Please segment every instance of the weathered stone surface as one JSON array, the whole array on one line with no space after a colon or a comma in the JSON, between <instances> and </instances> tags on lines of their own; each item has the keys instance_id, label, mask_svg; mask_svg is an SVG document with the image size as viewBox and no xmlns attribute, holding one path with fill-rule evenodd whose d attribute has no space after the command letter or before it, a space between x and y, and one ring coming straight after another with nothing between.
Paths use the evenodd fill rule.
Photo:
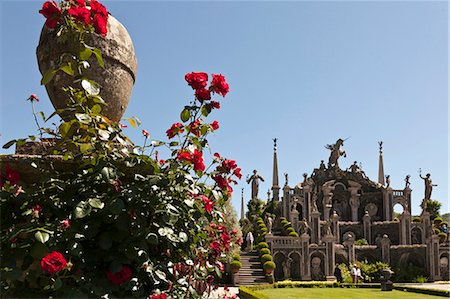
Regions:
<instances>
[{"instance_id":1,"label":"weathered stone surface","mask_svg":"<svg viewBox=\"0 0 450 299\"><path fill-rule=\"evenodd\" d=\"M87 77L95 81L100 84L101 90L100 94L108 106L103 109L103 114L112 120L119 121L123 115L130 99L132 88L136 79L137 63L131 38L123 25L113 17L109 16L107 27L108 31L106 39L95 33L89 35L86 39L86 44L99 49L102 53L105 66L104 69L99 66L94 55L88 60L91 66L87 72ZM37 49L37 56L40 73L43 74L48 70L57 68L57 63L63 53L70 52L70 45L66 44L58 43L56 35L54 31L44 26L41 32L40 40ZM67 97L61 88L70 85L81 88L80 84L74 85L73 82L74 78L61 71L60 70L46 86L46 90L56 110L66 107Z\"/></svg>"}]
</instances>

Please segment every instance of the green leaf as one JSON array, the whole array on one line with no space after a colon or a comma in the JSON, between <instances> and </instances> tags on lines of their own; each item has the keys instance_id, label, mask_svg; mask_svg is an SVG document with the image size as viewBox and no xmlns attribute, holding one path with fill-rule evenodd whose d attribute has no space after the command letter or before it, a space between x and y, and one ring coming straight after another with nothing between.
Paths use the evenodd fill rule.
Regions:
<instances>
[{"instance_id":1,"label":"green leaf","mask_svg":"<svg viewBox=\"0 0 450 299\"><path fill-rule=\"evenodd\" d=\"M53 289L56 290L57 290L63 286L63 283L61 279L59 278L57 278L54 283L53 285Z\"/></svg>"},{"instance_id":2,"label":"green leaf","mask_svg":"<svg viewBox=\"0 0 450 299\"><path fill-rule=\"evenodd\" d=\"M125 206L122 200L120 199L115 199L109 206L109 208L110 212L117 215L117 214L121 214L120 213Z\"/></svg>"},{"instance_id":3,"label":"green leaf","mask_svg":"<svg viewBox=\"0 0 450 299\"><path fill-rule=\"evenodd\" d=\"M76 118L82 123L85 124L89 124L92 120L92 119L88 114L76 113L75 114Z\"/></svg>"},{"instance_id":4,"label":"green leaf","mask_svg":"<svg viewBox=\"0 0 450 299\"><path fill-rule=\"evenodd\" d=\"M177 146L179 145L179 142L175 141L172 142L171 141L169 145L172 146L170 147Z\"/></svg>"},{"instance_id":5,"label":"green leaf","mask_svg":"<svg viewBox=\"0 0 450 299\"><path fill-rule=\"evenodd\" d=\"M190 111L186 108L185 107L181 113L180 117L183 122L184 122L188 121L191 115L190 116Z\"/></svg>"},{"instance_id":6,"label":"green leaf","mask_svg":"<svg viewBox=\"0 0 450 299\"><path fill-rule=\"evenodd\" d=\"M81 84L84 90L90 95L98 95L100 92L100 85L94 81L83 79L81 82Z\"/></svg>"},{"instance_id":7,"label":"green leaf","mask_svg":"<svg viewBox=\"0 0 450 299\"><path fill-rule=\"evenodd\" d=\"M46 118L44 112L40 111L39 113L43 121L46 121Z\"/></svg>"},{"instance_id":8,"label":"green leaf","mask_svg":"<svg viewBox=\"0 0 450 299\"><path fill-rule=\"evenodd\" d=\"M74 217L78 219L79 218L83 218L90 214L92 208L91 207L88 203L84 201L80 201L76 207L74 213Z\"/></svg>"},{"instance_id":9,"label":"green leaf","mask_svg":"<svg viewBox=\"0 0 450 299\"><path fill-rule=\"evenodd\" d=\"M100 66L100 67L104 68L104 60L103 62L101 51L98 49L94 49L94 51L93 52L96 57L98 62Z\"/></svg>"},{"instance_id":10,"label":"green leaf","mask_svg":"<svg viewBox=\"0 0 450 299\"><path fill-rule=\"evenodd\" d=\"M43 76L41 80L41 85L46 85L54 76L57 71L58 70L51 70L53 69L46 71Z\"/></svg>"},{"instance_id":11,"label":"green leaf","mask_svg":"<svg viewBox=\"0 0 450 299\"><path fill-rule=\"evenodd\" d=\"M206 117L210 114L211 110L211 109L210 105L204 105L203 107L202 105L201 111L202 115Z\"/></svg>"},{"instance_id":12,"label":"green leaf","mask_svg":"<svg viewBox=\"0 0 450 299\"><path fill-rule=\"evenodd\" d=\"M63 136L61 137L65 137L68 135L68 131L69 132L72 125L72 123L70 122L63 122L59 127L59 133Z\"/></svg>"},{"instance_id":13,"label":"green leaf","mask_svg":"<svg viewBox=\"0 0 450 299\"><path fill-rule=\"evenodd\" d=\"M100 105L96 104L91 108L92 113L96 114L100 114L100 113L102 109Z\"/></svg>"},{"instance_id":14,"label":"green leaf","mask_svg":"<svg viewBox=\"0 0 450 299\"><path fill-rule=\"evenodd\" d=\"M88 151L92 148L92 145L89 143L80 143L79 146L80 151L83 153L84 153Z\"/></svg>"},{"instance_id":15,"label":"green leaf","mask_svg":"<svg viewBox=\"0 0 450 299\"><path fill-rule=\"evenodd\" d=\"M79 54L79 57L80 59L85 61L89 59L91 56L93 52L92 50L88 48L84 48Z\"/></svg>"},{"instance_id":16,"label":"green leaf","mask_svg":"<svg viewBox=\"0 0 450 299\"><path fill-rule=\"evenodd\" d=\"M15 140L12 140L3 145L3 148L6 149L7 149L16 143L17 140L13 139Z\"/></svg>"},{"instance_id":17,"label":"green leaf","mask_svg":"<svg viewBox=\"0 0 450 299\"><path fill-rule=\"evenodd\" d=\"M105 204L101 202L101 200L97 198L92 198L88 200L89 205L90 205L94 208L100 209L104 209L103 208Z\"/></svg>"},{"instance_id":18,"label":"green leaf","mask_svg":"<svg viewBox=\"0 0 450 299\"><path fill-rule=\"evenodd\" d=\"M71 76L75 75L74 74L74 71L72 67L72 64L69 62L68 64L60 68L60 70L64 71L67 74Z\"/></svg>"},{"instance_id":19,"label":"green leaf","mask_svg":"<svg viewBox=\"0 0 450 299\"><path fill-rule=\"evenodd\" d=\"M45 232L37 231L34 236L35 236L36 240L42 243L44 243L48 241L50 236L49 234Z\"/></svg>"}]
</instances>

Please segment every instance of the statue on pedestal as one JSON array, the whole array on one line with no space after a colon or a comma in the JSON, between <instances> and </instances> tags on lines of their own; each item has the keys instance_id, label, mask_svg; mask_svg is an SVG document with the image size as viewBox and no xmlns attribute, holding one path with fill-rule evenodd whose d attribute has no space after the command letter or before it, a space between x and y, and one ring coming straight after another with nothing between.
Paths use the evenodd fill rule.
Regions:
<instances>
[{"instance_id":1,"label":"statue on pedestal","mask_svg":"<svg viewBox=\"0 0 450 299\"><path fill-rule=\"evenodd\" d=\"M346 155L345 151L341 151L339 147L343 146L344 140L339 138L336 142L336 143L331 145L329 144L324 147L332 151L331 152L329 159L328 166L328 168L335 166L333 167L339 168L338 161L339 157L342 156L346 157Z\"/></svg>"},{"instance_id":2,"label":"statue on pedestal","mask_svg":"<svg viewBox=\"0 0 450 299\"><path fill-rule=\"evenodd\" d=\"M424 178L421 174L421 169L419 172L420 179L421 177L424 181L425 187L425 194L424 201L430 200L433 187L433 186L437 186L437 184L432 184L432 181L430 177L430 173L427 173L425 177Z\"/></svg>"},{"instance_id":3,"label":"statue on pedestal","mask_svg":"<svg viewBox=\"0 0 450 299\"><path fill-rule=\"evenodd\" d=\"M273 221L272 217L268 214L266 214L266 220L267 234L272 234L271 230L272 232Z\"/></svg>"},{"instance_id":4,"label":"statue on pedestal","mask_svg":"<svg viewBox=\"0 0 450 299\"><path fill-rule=\"evenodd\" d=\"M259 183L259 179L260 180L264 182L264 178L261 176L257 174L257 170L253 170L253 175L248 178L247 179L247 183L250 183L251 181L251 199L258 198Z\"/></svg>"}]
</instances>

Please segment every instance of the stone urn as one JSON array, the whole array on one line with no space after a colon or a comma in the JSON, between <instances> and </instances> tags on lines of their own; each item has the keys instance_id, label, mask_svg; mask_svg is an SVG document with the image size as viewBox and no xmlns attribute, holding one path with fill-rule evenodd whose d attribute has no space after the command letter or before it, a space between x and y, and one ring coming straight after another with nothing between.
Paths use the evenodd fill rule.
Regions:
<instances>
[{"instance_id":1,"label":"stone urn","mask_svg":"<svg viewBox=\"0 0 450 299\"><path fill-rule=\"evenodd\" d=\"M100 95L107 105L102 110L102 114L114 121L119 121L123 115L125 111L131 96L131 92L135 81L137 69L137 62L132 41L129 34L123 25L116 19L110 15L108 19L107 30L107 36L103 37L95 33L90 34L86 36L85 43L100 50L102 54L105 68L101 68L93 54L88 61L90 65L86 72L86 77L97 82L101 86ZM37 59L40 72L43 74L48 70L57 68L57 63L63 53L70 52L71 45L68 43L62 43L58 42L55 30L48 29L45 25L41 32L39 44L37 48ZM74 77L68 75L62 71L58 71L53 78L45 86L49 97L55 109L61 109L67 106L68 97L62 88L70 85L77 88L81 89L81 83L73 84ZM62 115L65 120L67 118Z\"/></svg>"}]
</instances>

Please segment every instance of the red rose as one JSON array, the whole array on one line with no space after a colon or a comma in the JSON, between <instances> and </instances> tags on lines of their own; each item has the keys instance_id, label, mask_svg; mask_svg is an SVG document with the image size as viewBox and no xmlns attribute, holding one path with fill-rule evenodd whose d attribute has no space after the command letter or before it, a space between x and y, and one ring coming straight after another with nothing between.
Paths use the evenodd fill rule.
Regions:
<instances>
[{"instance_id":1,"label":"red rose","mask_svg":"<svg viewBox=\"0 0 450 299\"><path fill-rule=\"evenodd\" d=\"M86 6L85 5L85 0L75 0L76 5L82 7Z\"/></svg>"},{"instance_id":2,"label":"red rose","mask_svg":"<svg viewBox=\"0 0 450 299\"><path fill-rule=\"evenodd\" d=\"M29 102L35 102L33 101L39 102L39 100L36 94L31 94L27 100L31 101Z\"/></svg>"},{"instance_id":3,"label":"red rose","mask_svg":"<svg viewBox=\"0 0 450 299\"><path fill-rule=\"evenodd\" d=\"M73 7L68 10L68 14L74 18L75 20L83 23L90 24L91 22L90 15L91 13L89 9L88 9L84 6L75 6L77 7Z\"/></svg>"},{"instance_id":4,"label":"red rose","mask_svg":"<svg viewBox=\"0 0 450 299\"><path fill-rule=\"evenodd\" d=\"M226 160L222 162L222 168L224 168L226 172L230 172L231 170L236 168L237 166L237 165L235 160Z\"/></svg>"},{"instance_id":5,"label":"red rose","mask_svg":"<svg viewBox=\"0 0 450 299\"><path fill-rule=\"evenodd\" d=\"M65 230L66 229L70 228L70 220L68 219L64 219L66 220L62 220L60 226L61 228Z\"/></svg>"},{"instance_id":6,"label":"red rose","mask_svg":"<svg viewBox=\"0 0 450 299\"><path fill-rule=\"evenodd\" d=\"M9 164L6 165L6 170L5 174L0 174L0 182L2 185L0 186L3 186L3 180L9 181L10 185L12 185L13 186L18 184L19 183L20 175L18 172L11 168Z\"/></svg>"},{"instance_id":7,"label":"red rose","mask_svg":"<svg viewBox=\"0 0 450 299\"><path fill-rule=\"evenodd\" d=\"M125 265L123 265L121 269L117 272L113 272L109 271L107 273L107 277L110 282L115 285L120 285L130 280L132 276L132 270L129 266Z\"/></svg>"},{"instance_id":8,"label":"red rose","mask_svg":"<svg viewBox=\"0 0 450 299\"><path fill-rule=\"evenodd\" d=\"M146 138L150 137L150 133L146 130L145 129L143 130L142 131L143 136L147 137Z\"/></svg>"},{"instance_id":9,"label":"red rose","mask_svg":"<svg viewBox=\"0 0 450 299\"><path fill-rule=\"evenodd\" d=\"M229 248L229 246L231 238L227 233L223 233L221 236L223 242L226 250L230 249Z\"/></svg>"},{"instance_id":10,"label":"red rose","mask_svg":"<svg viewBox=\"0 0 450 299\"><path fill-rule=\"evenodd\" d=\"M242 168L236 168L233 173L238 179L241 179L242 178L241 169Z\"/></svg>"},{"instance_id":11,"label":"red rose","mask_svg":"<svg viewBox=\"0 0 450 299\"><path fill-rule=\"evenodd\" d=\"M204 160L201 152L196 149L195 149L192 158L193 156L194 169L195 171L199 171L203 172L205 169Z\"/></svg>"},{"instance_id":12,"label":"red rose","mask_svg":"<svg viewBox=\"0 0 450 299\"><path fill-rule=\"evenodd\" d=\"M215 176L213 176L213 180L216 182L219 187L219 188L224 189L228 187L228 181L227 183L226 179L219 175Z\"/></svg>"},{"instance_id":13,"label":"red rose","mask_svg":"<svg viewBox=\"0 0 450 299\"><path fill-rule=\"evenodd\" d=\"M200 88L195 91L195 95L197 99L201 102L212 99L211 98L211 94L209 90L204 88Z\"/></svg>"},{"instance_id":14,"label":"red rose","mask_svg":"<svg viewBox=\"0 0 450 299\"><path fill-rule=\"evenodd\" d=\"M221 250L220 249L220 244L217 240L215 241L214 242L210 244L210 248L214 251L212 252L216 255L219 255Z\"/></svg>"},{"instance_id":15,"label":"red rose","mask_svg":"<svg viewBox=\"0 0 450 299\"><path fill-rule=\"evenodd\" d=\"M211 213L213 209L214 203L214 202L207 197L203 195L201 196L200 196L203 201L205 209L208 213Z\"/></svg>"},{"instance_id":16,"label":"red rose","mask_svg":"<svg viewBox=\"0 0 450 299\"><path fill-rule=\"evenodd\" d=\"M95 14L93 18L93 25L95 29L95 32L103 36L104 37L106 37L107 33L107 23L108 19L107 15L106 17L99 14Z\"/></svg>"},{"instance_id":17,"label":"red rose","mask_svg":"<svg viewBox=\"0 0 450 299\"><path fill-rule=\"evenodd\" d=\"M206 87L208 79L208 75L206 73L202 72L193 72L185 75L185 79L188 83L189 86L196 90L202 88Z\"/></svg>"},{"instance_id":18,"label":"red rose","mask_svg":"<svg viewBox=\"0 0 450 299\"><path fill-rule=\"evenodd\" d=\"M191 162L192 158L192 157L191 153L187 151L182 151L184 152L179 152L178 155L178 160L182 161L186 161Z\"/></svg>"},{"instance_id":19,"label":"red rose","mask_svg":"<svg viewBox=\"0 0 450 299\"><path fill-rule=\"evenodd\" d=\"M54 251L42 258L40 264L43 271L49 274L54 274L60 271L66 267L67 263L67 262L62 254L58 252Z\"/></svg>"},{"instance_id":20,"label":"red rose","mask_svg":"<svg viewBox=\"0 0 450 299\"><path fill-rule=\"evenodd\" d=\"M108 15L108 11L107 11L105 6L100 3L96 0L91 0L90 3L91 10L94 15L99 15L105 18L107 22Z\"/></svg>"},{"instance_id":21,"label":"red rose","mask_svg":"<svg viewBox=\"0 0 450 299\"><path fill-rule=\"evenodd\" d=\"M47 27L52 29L56 27L61 20L61 11L55 1L48 1L44 3L42 9L38 11L47 19L45 23Z\"/></svg>"},{"instance_id":22,"label":"red rose","mask_svg":"<svg viewBox=\"0 0 450 299\"><path fill-rule=\"evenodd\" d=\"M229 91L229 86L226 81L224 76L220 74L219 75L213 74L212 73L213 79L211 83L211 87L212 91L221 95L224 97Z\"/></svg>"},{"instance_id":23,"label":"red rose","mask_svg":"<svg viewBox=\"0 0 450 299\"><path fill-rule=\"evenodd\" d=\"M32 208L32 212L34 217L38 218L40 213L42 210L42 208L40 204L35 204Z\"/></svg>"},{"instance_id":24,"label":"red rose","mask_svg":"<svg viewBox=\"0 0 450 299\"><path fill-rule=\"evenodd\" d=\"M211 101L211 107L214 109L220 109L220 102L215 101Z\"/></svg>"},{"instance_id":25,"label":"red rose","mask_svg":"<svg viewBox=\"0 0 450 299\"><path fill-rule=\"evenodd\" d=\"M184 130L183 125L180 123L174 123L166 132L167 135L170 140L172 138L179 133L182 133Z\"/></svg>"},{"instance_id":26,"label":"red rose","mask_svg":"<svg viewBox=\"0 0 450 299\"><path fill-rule=\"evenodd\" d=\"M164 294L156 294L152 295L149 299L167 299L167 296Z\"/></svg>"},{"instance_id":27,"label":"red rose","mask_svg":"<svg viewBox=\"0 0 450 299\"><path fill-rule=\"evenodd\" d=\"M219 127L219 123L215 120L216 121L212 121L214 122L210 124L210 125L213 130L217 130Z\"/></svg>"}]
</instances>

